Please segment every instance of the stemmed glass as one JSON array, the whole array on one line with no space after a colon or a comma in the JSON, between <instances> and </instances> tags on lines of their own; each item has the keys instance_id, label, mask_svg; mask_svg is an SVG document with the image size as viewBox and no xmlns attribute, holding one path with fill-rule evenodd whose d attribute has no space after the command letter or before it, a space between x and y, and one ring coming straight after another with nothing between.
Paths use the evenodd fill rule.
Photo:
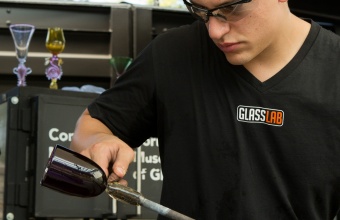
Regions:
<instances>
[{"instance_id":1,"label":"stemmed glass","mask_svg":"<svg viewBox=\"0 0 340 220\"><path fill-rule=\"evenodd\" d=\"M123 56L115 56L110 59L110 63L113 68L116 75L116 79L117 79L124 74L131 63L133 59L129 57ZM112 78L111 85L112 86L114 82L113 77L110 78Z\"/></svg>"},{"instance_id":2,"label":"stemmed glass","mask_svg":"<svg viewBox=\"0 0 340 220\"><path fill-rule=\"evenodd\" d=\"M19 62L19 66L13 69L13 73L17 75L18 79L17 86L26 86L26 76L32 72L31 68L26 68L25 64L27 57L30 41L34 32L35 28L33 25L27 24L14 24L9 26L10 31L12 35L12 37L14 41L16 52L16 56Z\"/></svg>"},{"instance_id":3,"label":"stemmed glass","mask_svg":"<svg viewBox=\"0 0 340 220\"><path fill-rule=\"evenodd\" d=\"M59 54L64 50L66 41L65 40L64 36L63 29L59 27L54 27L52 28L48 28L47 36L46 39L46 43L45 45L51 54L52 52L52 57L48 58L46 58L45 64L47 67L45 71L47 78L52 81L51 82L49 88L52 89L58 89L57 80L61 80L60 79L63 73L62 70L61 64L63 63L61 58L58 57L58 53Z\"/></svg>"}]
</instances>

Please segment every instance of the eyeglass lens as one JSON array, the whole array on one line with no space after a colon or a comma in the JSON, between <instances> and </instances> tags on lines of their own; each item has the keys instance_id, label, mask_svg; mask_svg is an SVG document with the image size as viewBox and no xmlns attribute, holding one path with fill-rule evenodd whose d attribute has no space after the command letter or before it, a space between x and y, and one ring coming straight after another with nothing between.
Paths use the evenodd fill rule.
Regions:
<instances>
[{"instance_id":1,"label":"eyeglass lens","mask_svg":"<svg viewBox=\"0 0 340 220\"><path fill-rule=\"evenodd\" d=\"M205 22L208 22L210 16L213 16L218 19L225 22L226 21L236 21L241 19L245 17L252 8L250 4L243 4L246 3L253 1L251 0L241 0L235 1L229 4L223 5L214 9L210 9L210 10L204 8L196 5L186 0L184 0L184 2L188 9L191 14L195 17Z\"/></svg>"}]
</instances>

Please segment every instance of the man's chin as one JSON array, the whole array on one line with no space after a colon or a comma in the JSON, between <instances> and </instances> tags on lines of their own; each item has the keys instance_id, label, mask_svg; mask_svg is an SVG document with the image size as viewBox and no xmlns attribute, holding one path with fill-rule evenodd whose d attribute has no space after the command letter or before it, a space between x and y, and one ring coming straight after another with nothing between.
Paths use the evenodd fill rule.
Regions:
<instances>
[{"instance_id":1,"label":"man's chin","mask_svg":"<svg viewBox=\"0 0 340 220\"><path fill-rule=\"evenodd\" d=\"M233 65L244 65L246 62L246 60L240 56L236 54L225 54L225 56L228 62Z\"/></svg>"}]
</instances>

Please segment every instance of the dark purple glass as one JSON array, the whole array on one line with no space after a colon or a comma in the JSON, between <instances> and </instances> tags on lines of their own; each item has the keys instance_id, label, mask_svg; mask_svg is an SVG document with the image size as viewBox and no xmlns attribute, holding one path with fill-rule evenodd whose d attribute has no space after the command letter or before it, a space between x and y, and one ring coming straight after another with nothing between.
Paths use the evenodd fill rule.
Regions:
<instances>
[{"instance_id":1,"label":"dark purple glass","mask_svg":"<svg viewBox=\"0 0 340 220\"><path fill-rule=\"evenodd\" d=\"M159 204L145 198L138 192L128 187L115 182L109 183L107 186L107 179L105 174L101 168L92 160L82 155L60 145L56 145L51 154L47 163L43 177L41 181L41 185L65 194L81 197L93 197L98 195L105 191L112 197L132 205L140 205L158 213L159 214L172 219L185 220L193 220L193 219Z\"/></svg>"},{"instance_id":2,"label":"dark purple glass","mask_svg":"<svg viewBox=\"0 0 340 220\"><path fill-rule=\"evenodd\" d=\"M65 194L81 197L93 197L97 196L103 192L106 188L107 179L105 174L103 170L94 162L90 159L67 148L60 145L56 145L51 154L47 163L44 173L43 177L40 183L43 186L47 187Z\"/></svg>"}]
</instances>

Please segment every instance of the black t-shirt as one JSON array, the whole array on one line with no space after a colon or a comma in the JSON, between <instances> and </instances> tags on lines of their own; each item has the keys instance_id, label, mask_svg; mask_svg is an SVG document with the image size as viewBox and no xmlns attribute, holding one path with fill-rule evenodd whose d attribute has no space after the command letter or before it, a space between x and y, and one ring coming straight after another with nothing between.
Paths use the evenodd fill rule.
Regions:
<instances>
[{"instance_id":1,"label":"black t-shirt","mask_svg":"<svg viewBox=\"0 0 340 220\"><path fill-rule=\"evenodd\" d=\"M161 204L197 219L207 219L211 220L232 219L252 220L333 219L339 209L340 197L340 38L313 22L311 30L303 46L292 60L283 69L270 79L262 83L243 67L230 65L223 54L212 42L203 23L196 22L191 25L176 28L158 36L136 59L123 76L119 78L113 88L103 93L89 108L90 114L105 123L114 133L133 147L137 147L150 137L158 137L163 175L164 174Z\"/></svg>"}]
</instances>

